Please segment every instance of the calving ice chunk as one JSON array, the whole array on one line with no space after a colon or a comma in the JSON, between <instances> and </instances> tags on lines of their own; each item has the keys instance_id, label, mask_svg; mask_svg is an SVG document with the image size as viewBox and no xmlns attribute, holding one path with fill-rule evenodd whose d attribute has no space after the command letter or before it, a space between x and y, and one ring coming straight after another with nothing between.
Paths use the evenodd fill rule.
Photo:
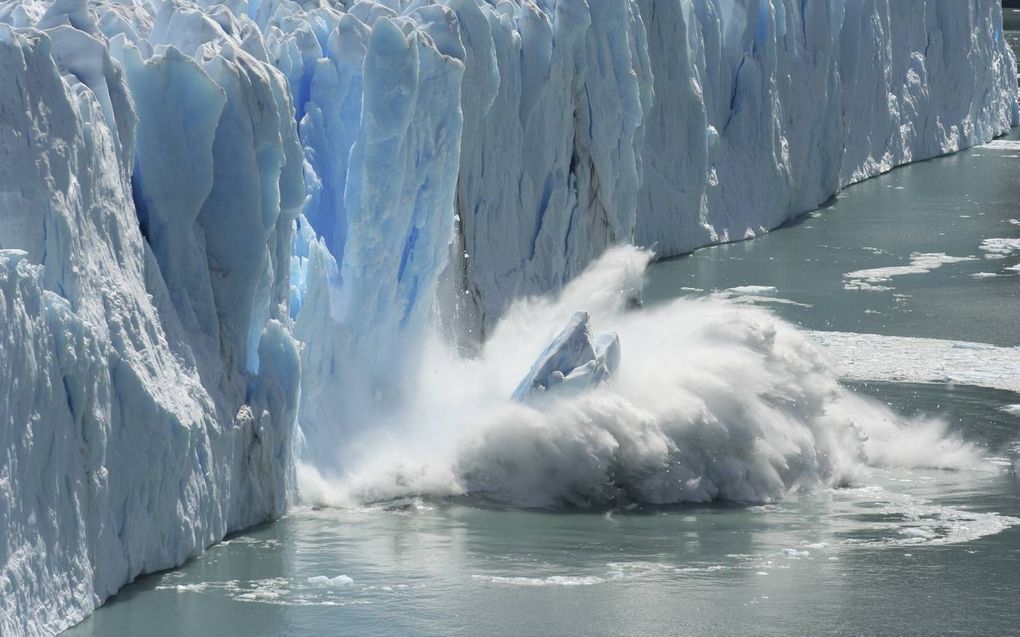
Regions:
<instances>
[{"instance_id":1,"label":"calving ice chunk","mask_svg":"<svg viewBox=\"0 0 1020 637\"><path fill-rule=\"evenodd\" d=\"M508 341L496 328L518 299L560 290L609 247L630 242L655 247L660 257L761 232L823 201L843 186L904 163L987 141L1018 121L1014 59L1002 35L998 0L871 2L845 0L738 2L731 0L412 0L191 2L187 0L0 0L0 425L0 633L48 634L75 622L136 575L180 564L228 532L279 514L294 497L294 457L344 475L352 443L413 403L433 325L464 352L494 357L499 398L505 400L530 364L521 399L542 388L596 384L615 368L620 344L577 318L538 363L534 351L491 353ZM768 462L745 483L685 465L690 479L679 493L642 478L632 492L659 499L778 496L791 481ZM649 419L620 402L626 431L595 427L599 460L615 457L605 431L619 433L624 449L668 448L682 439L664 413L650 412L660 436L634 438ZM458 476L486 488L517 489L483 465L508 449L482 445L461 457ZM610 408L597 399L560 404L555 441L570 458L571 419ZM552 335L573 309L603 307L616 292L594 284L541 327ZM581 480L546 494L549 500L598 500ZM608 260L616 273L640 270L631 259ZM665 466L650 451L642 467ZM583 477L601 480L598 465Z\"/></svg>"},{"instance_id":2,"label":"calving ice chunk","mask_svg":"<svg viewBox=\"0 0 1020 637\"><path fill-rule=\"evenodd\" d=\"M609 379L620 363L620 340L614 332L604 332L593 336L590 327L590 315L586 312L576 312L563 330L547 347L513 393L513 399L524 402L547 392L594 387Z\"/></svg>"}]
</instances>

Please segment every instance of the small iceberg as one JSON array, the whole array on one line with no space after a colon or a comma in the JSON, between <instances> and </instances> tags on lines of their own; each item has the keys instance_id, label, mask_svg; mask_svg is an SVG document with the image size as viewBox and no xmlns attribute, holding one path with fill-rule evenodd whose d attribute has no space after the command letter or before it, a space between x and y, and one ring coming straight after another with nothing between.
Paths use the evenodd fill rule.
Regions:
<instances>
[{"instance_id":1,"label":"small iceberg","mask_svg":"<svg viewBox=\"0 0 1020 637\"><path fill-rule=\"evenodd\" d=\"M307 581L310 584L314 586L326 588L333 588L344 587L353 585L354 581L351 577L342 574L335 577L330 577L322 575L309 577Z\"/></svg>"},{"instance_id":2,"label":"small iceberg","mask_svg":"<svg viewBox=\"0 0 1020 637\"><path fill-rule=\"evenodd\" d=\"M590 326L590 315L586 312L575 312L567 325L545 349L513 393L513 400L524 402L553 390L575 389L580 390L596 386L608 380L618 367L621 355L619 339L615 332L603 332L593 336Z\"/></svg>"}]
</instances>

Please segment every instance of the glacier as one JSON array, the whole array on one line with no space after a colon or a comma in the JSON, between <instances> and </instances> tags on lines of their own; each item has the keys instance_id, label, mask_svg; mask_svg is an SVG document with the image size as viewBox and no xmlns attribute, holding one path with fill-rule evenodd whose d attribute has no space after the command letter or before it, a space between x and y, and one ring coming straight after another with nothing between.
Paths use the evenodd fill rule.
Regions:
<instances>
[{"instance_id":1,"label":"glacier","mask_svg":"<svg viewBox=\"0 0 1020 637\"><path fill-rule=\"evenodd\" d=\"M516 299L559 291L613 245L633 243L670 257L700 246L755 236L823 203L841 188L894 167L990 141L1019 123L1015 59L1004 39L998 0L435 0L3 0L0 8L0 450L0 634L49 634L75 623L138 574L176 566L234 530L280 515L296 499L297 459L326 473L345 471L342 448L412 398L433 325L464 354L478 355ZM465 472L500 486L482 459L500 454L499 445L479 451Z\"/></svg>"}]
</instances>

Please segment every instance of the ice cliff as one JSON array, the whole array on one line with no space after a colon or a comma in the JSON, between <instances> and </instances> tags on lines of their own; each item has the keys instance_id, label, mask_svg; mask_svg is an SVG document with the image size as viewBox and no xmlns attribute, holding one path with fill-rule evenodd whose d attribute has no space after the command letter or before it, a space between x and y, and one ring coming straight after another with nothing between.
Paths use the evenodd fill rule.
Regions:
<instances>
[{"instance_id":1,"label":"ice cliff","mask_svg":"<svg viewBox=\"0 0 1020 637\"><path fill-rule=\"evenodd\" d=\"M279 515L291 500L294 422L298 396L299 359L286 314L291 227L303 200L302 159L285 78L219 30L201 31L206 15L186 8L144 15L139 7L112 4L99 13L81 3L59 2L49 5L7 5L4 20L37 28L0 27L0 450L0 634L46 633L71 625L137 575L180 564L229 532ZM147 40L132 44L132 23L148 27Z\"/></svg>"},{"instance_id":2,"label":"ice cliff","mask_svg":"<svg viewBox=\"0 0 1020 637\"><path fill-rule=\"evenodd\" d=\"M292 496L294 455L326 465L343 442L406 395L430 321L466 350L476 347L513 298L558 289L611 245L635 241L665 256L762 232L823 202L842 187L893 167L985 142L1018 122L1015 62L1002 34L998 0L347 0L325 1L11 0L0 2L0 508L0 634L45 634L74 623L137 574L177 565L229 532L281 513Z\"/></svg>"}]
</instances>

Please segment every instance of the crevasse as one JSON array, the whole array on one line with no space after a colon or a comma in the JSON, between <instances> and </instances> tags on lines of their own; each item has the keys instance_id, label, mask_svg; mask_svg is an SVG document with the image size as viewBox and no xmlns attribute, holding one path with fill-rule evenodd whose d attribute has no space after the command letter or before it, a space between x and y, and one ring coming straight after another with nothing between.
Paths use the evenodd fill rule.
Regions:
<instances>
[{"instance_id":1,"label":"crevasse","mask_svg":"<svg viewBox=\"0 0 1020 637\"><path fill-rule=\"evenodd\" d=\"M466 352L476 348L513 298L557 290L611 245L634 242L669 257L709 243L752 237L822 203L842 187L896 166L986 142L1019 122L1015 62L1002 34L997 0L361 0L315 1L11 0L0 3L0 530L0 633L47 634L74 623L138 574L177 565L229 532L279 514L293 498L293 457L327 466L348 437L400 401L417 366L424 330L434 321Z\"/></svg>"}]
</instances>

